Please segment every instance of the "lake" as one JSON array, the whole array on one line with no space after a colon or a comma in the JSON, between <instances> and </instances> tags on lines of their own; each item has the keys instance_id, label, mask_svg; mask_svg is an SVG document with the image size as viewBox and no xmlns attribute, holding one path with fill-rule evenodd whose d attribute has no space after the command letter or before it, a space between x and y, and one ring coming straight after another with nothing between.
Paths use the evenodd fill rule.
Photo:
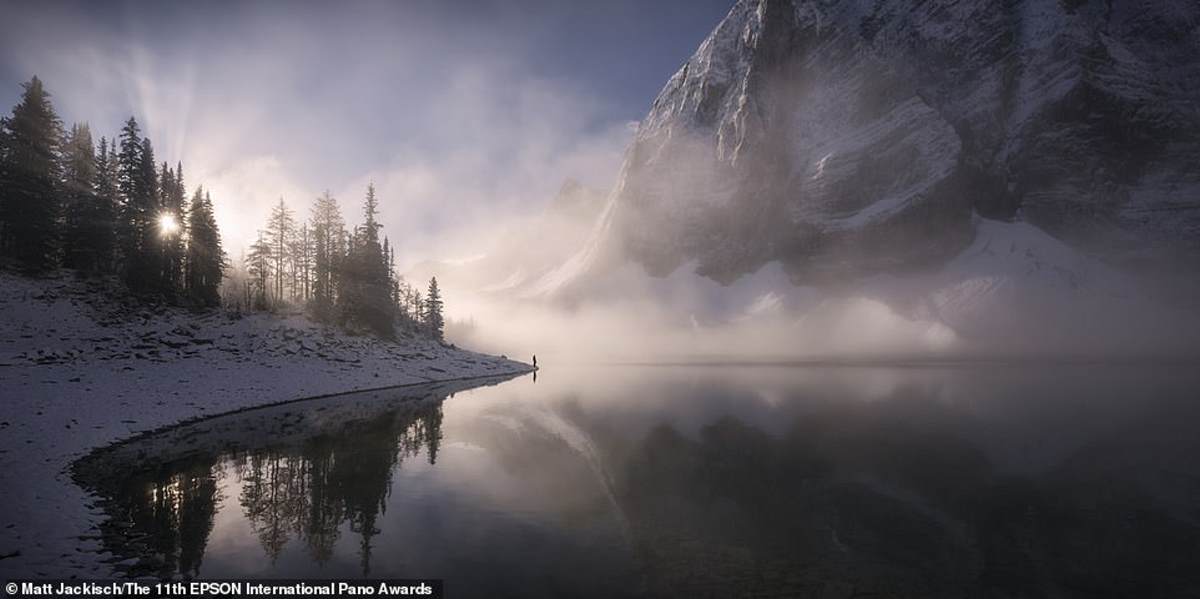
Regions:
<instances>
[{"instance_id":1,"label":"lake","mask_svg":"<svg viewBox=\"0 0 1200 599\"><path fill-rule=\"evenodd\" d=\"M293 403L207 419L99 450L74 465L75 481L99 497L101 538L120 575L171 578L443 578L448 597L801 596L838 597L1197 597L1200 585L1200 371L1180 366L1086 364L892 365L656 365L547 366L535 377L440 384Z\"/></svg>"}]
</instances>

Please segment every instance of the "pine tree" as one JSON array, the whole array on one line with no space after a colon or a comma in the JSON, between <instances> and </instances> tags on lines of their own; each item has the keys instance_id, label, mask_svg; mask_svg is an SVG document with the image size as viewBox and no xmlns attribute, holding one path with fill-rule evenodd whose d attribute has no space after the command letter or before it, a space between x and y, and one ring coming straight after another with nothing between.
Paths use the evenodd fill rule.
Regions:
<instances>
[{"instance_id":1,"label":"pine tree","mask_svg":"<svg viewBox=\"0 0 1200 599\"><path fill-rule=\"evenodd\" d=\"M180 291L185 290L187 240L191 237L190 226L189 209L181 162L177 162L173 175L173 185L168 200L168 209L178 224L178 231L168 252L169 262L170 283L175 290Z\"/></svg>"},{"instance_id":2,"label":"pine tree","mask_svg":"<svg viewBox=\"0 0 1200 599\"><path fill-rule=\"evenodd\" d=\"M88 271L98 270L96 255L97 246L103 243L99 238L107 236L111 222L106 223L97 219L99 204L95 186L98 179L98 163L89 128L86 124L74 124L64 141L62 156L62 204L64 219L63 250L63 266Z\"/></svg>"},{"instance_id":3,"label":"pine tree","mask_svg":"<svg viewBox=\"0 0 1200 599\"><path fill-rule=\"evenodd\" d=\"M170 250L177 240L178 222L166 206L170 203L170 198L174 184L174 174L164 160L157 175L159 184L156 215L156 223L160 230L157 266L158 284L159 288L164 290L171 289L171 261Z\"/></svg>"},{"instance_id":4,"label":"pine tree","mask_svg":"<svg viewBox=\"0 0 1200 599\"><path fill-rule=\"evenodd\" d=\"M117 229L124 277L130 288L141 292L158 290L159 278L155 276L157 268L157 235L158 187L152 146L149 139L142 139L136 120L131 117L122 130L118 173L118 187L121 197L119 225Z\"/></svg>"},{"instance_id":5,"label":"pine tree","mask_svg":"<svg viewBox=\"0 0 1200 599\"><path fill-rule=\"evenodd\" d=\"M164 294L173 296L184 289L183 272L185 246L186 224L184 210L184 193L181 173L170 168L164 160L160 168L157 218L159 253L159 287Z\"/></svg>"},{"instance_id":6,"label":"pine tree","mask_svg":"<svg viewBox=\"0 0 1200 599\"><path fill-rule=\"evenodd\" d=\"M117 157L115 142L110 148L108 140L102 137L99 144L99 152L96 159L92 201L83 207L79 217L81 225L79 233L81 246L91 263L80 268L91 268L100 272L112 272L114 261L117 185Z\"/></svg>"},{"instance_id":7,"label":"pine tree","mask_svg":"<svg viewBox=\"0 0 1200 599\"><path fill-rule=\"evenodd\" d=\"M193 304L202 307L214 307L220 304L219 290L225 267L224 253L222 249L219 231L216 224L210 196L198 187L193 197L188 215L188 228L189 234L186 257L186 291Z\"/></svg>"},{"instance_id":8,"label":"pine tree","mask_svg":"<svg viewBox=\"0 0 1200 599\"><path fill-rule=\"evenodd\" d=\"M332 320L334 315L334 307L338 291L339 276L346 238L345 225L337 201L327 192L322 196L317 198L312 209L311 220L312 252L312 308L314 316L321 321L328 322Z\"/></svg>"},{"instance_id":9,"label":"pine tree","mask_svg":"<svg viewBox=\"0 0 1200 599\"><path fill-rule=\"evenodd\" d=\"M388 308L390 311L393 322L396 322L398 318L397 293L397 289L394 264L394 252L391 247L389 239L385 236L383 242L383 246L382 250L386 266L386 278L388 301Z\"/></svg>"},{"instance_id":10,"label":"pine tree","mask_svg":"<svg viewBox=\"0 0 1200 599\"><path fill-rule=\"evenodd\" d=\"M11 116L3 121L0 159L0 251L16 258L27 271L38 272L53 268L57 263L59 204L57 195L60 176L59 156L62 134L62 127L41 81L36 76L23 85L24 93L21 101L13 108Z\"/></svg>"},{"instance_id":11,"label":"pine tree","mask_svg":"<svg viewBox=\"0 0 1200 599\"><path fill-rule=\"evenodd\" d=\"M430 281L425 299L424 312L424 322L426 331L429 336L438 341L443 341L444 331L443 301L437 282L436 277L432 277Z\"/></svg>"},{"instance_id":12,"label":"pine tree","mask_svg":"<svg viewBox=\"0 0 1200 599\"><path fill-rule=\"evenodd\" d=\"M354 329L361 328L366 329L384 338L392 338L395 334L390 282L386 259L379 239L378 202L373 184L368 187L364 205L364 223L356 229L342 273L343 277L343 288L339 296L339 313L343 324Z\"/></svg>"}]
</instances>

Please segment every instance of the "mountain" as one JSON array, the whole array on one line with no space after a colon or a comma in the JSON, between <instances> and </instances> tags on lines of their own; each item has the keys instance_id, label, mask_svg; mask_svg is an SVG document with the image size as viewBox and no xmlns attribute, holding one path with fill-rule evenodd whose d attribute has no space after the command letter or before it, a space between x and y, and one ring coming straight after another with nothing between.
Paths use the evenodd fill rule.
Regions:
<instances>
[{"instance_id":1,"label":"mountain","mask_svg":"<svg viewBox=\"0 0 1200 599\"><path fill-rule=\"evenodd\" d=\"M777 260L795 283L813 284L872 274L935 268L954 258L974 241L976 216L1030 224L1080 251L1114 263L1196 264L1200 241L1200 6L1187 0L1147 3L1065 0L740 0L659 93L628 151L615 188L585 249L530 287L535 295L562 292L598 270L629 260L662 277L686 264L701 275L726 284Z\"/></svg>"}]
</instances>

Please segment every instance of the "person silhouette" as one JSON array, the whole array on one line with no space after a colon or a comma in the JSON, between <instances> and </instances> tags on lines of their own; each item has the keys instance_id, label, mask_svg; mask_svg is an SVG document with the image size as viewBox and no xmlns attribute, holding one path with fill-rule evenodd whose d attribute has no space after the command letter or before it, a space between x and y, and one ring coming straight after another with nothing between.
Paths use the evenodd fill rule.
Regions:
<instances>
[{"instance_id":1,"label":"person silhouette","mask_svg":"<svg viewBox=\"0 0 1200 599\"><path fill-rule=\"evenodd\" d=\"M532 358L532 362L534 367L537 368L537 358L535 353Z\"/></svg>"}]
</instances>

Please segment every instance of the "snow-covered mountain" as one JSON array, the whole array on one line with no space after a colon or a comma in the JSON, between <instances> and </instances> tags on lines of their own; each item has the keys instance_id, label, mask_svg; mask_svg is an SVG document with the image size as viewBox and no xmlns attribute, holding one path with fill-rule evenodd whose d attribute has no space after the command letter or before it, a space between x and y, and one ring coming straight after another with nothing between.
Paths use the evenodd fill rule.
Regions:
<instances>
[{"instance_id":1,"label":"snow-covered mountain","mask_svg":"<svg viewBox=\"0 0 1200 599\"><path fill-rule=\"evenodd\" d=\"M1080 249L1117 259L1183 251L1194 261L1200 240L1200 4L1186 0L1148 3L1045 0L969 0L914 2L907 0L740 0L661 91L639 128L591 246L536 287L554 292L616 253L632 259L657 276L693 262L699 273L725 283L777 260L796 281L807 281L941 264L968 246L973 239L972 213L1001 220L1021 219Z\"/></svg>"},{"instance_id":2,"label":"snow-covered mountain","mask_svg":"<svg viewBox=\"0 0 1200 599\"><path fill-rule=\"evenodd\" d=\"M739 0L658 95L636 133L612 190L590 215L590 233L572 229L530 270L530 259L488 261L480 269L498 281L488 288L510 298L615 306L635 319L634 336L662 324L654 339L676 339L654 351L724 351L737 339L756 340L738 350L758 353L939 352L963 348L1027 352L1162 351L1200 333L1189 299L1200 297L1200 46L1200 3L1178 1L1147 3L1047 0ZM613 332L619 319L611 312L599 315L589 330ZM584 310L564 315L564 331L589 313ZM527 230L534 241L553 226ZM745 334L717 334L731 326Z\"/></svg>"}]
</instances>

